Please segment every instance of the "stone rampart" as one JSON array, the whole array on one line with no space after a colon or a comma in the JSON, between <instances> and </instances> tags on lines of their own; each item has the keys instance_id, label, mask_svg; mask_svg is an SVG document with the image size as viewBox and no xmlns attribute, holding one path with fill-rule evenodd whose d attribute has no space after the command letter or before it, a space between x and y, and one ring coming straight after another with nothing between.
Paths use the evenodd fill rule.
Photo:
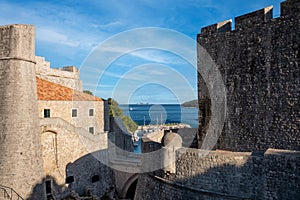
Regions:
<instances>
[{"instance_id":1,"label":"stone rampart","mask_svg":"<svg viewBox=\"0 0 300 200\"><path fill-rule=\"evenodd\" d=\"M43 188L35 188L35 185L42 180L42 175L43 162L42 157L37 104L37 95L35 73L35 57L34 53L35 49L34 36L34 27L30 25L9 25L5 26L0 26L0 92L1 90L0 100L0 185L11 187L25 199L33 193L37 194L30 199L43 199Z\"/></svg>"},{"instance_id":2,"label":"stone rampart","mask_svg":"<svg viewBox=\"0 0 300 200\"><path fill-rule=\"evenodd\" d=\"M136 199L185 199L266 199L297 199L300 195L300 183L299 181L300 173L299 169L300 165L300 152L296 151L280 150L270 149L263 154L254 155L249 152L238 152L216 151L206 152L202 150L183 148L177 151L176 173L172 175L158 176L158 177L151 174L146 174L142 175L138 182Z\"/></svg>"},{"instance_id":3,"label":"stone rampart","mask_svg":"<svg viewBox=\"0 0 300 200\"><path fill-rule=\"evenodd\" d=\"M272 19L272 7L265 8L239 17L235 18L235 30L231 30L231 24L230 20L207 27L202 28L202 32L197 37L198 43L208 52L219 69L226 87L227 99L227 113L223 131L215 148L234 151L264 151L269 148L297 150L300 150L300 137L299 116L300 112L298 102L300 92L299 85L299 69L300 23L299 12L300 6L299 1L293 0L282 2L282 12L280 17ZM198 79L199 101L199 128L198 147L200 148L205 135L205 131L210 118L208 92L200 75ZM198 53L198 60L202 59L200 50ZM204 67L199 61L198 68Z\"/></svg>"}]
</instances>

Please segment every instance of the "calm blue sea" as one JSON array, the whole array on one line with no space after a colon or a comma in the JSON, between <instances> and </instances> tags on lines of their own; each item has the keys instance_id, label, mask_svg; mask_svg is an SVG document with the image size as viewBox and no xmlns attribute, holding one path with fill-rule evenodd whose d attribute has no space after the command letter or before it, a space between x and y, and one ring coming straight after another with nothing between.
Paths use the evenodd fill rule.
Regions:
<instances>
[{"instance_id":1,"label":"calm blue sea","mask_svg":"<svg viewBox=\"0 0 300 200\"><path fill-rule=\"evenodd\" d=\"M124 115L130 116L138 125L143 125L145 122L145 125L152 124L161 124L176 123L180 123L189 124L193 129L198 127L198 108L185 108L178 104L163 104L159 105L155 104L130 104L128 105L122 104L119 106L123 111Z\"/></svg>"}]
</instances>

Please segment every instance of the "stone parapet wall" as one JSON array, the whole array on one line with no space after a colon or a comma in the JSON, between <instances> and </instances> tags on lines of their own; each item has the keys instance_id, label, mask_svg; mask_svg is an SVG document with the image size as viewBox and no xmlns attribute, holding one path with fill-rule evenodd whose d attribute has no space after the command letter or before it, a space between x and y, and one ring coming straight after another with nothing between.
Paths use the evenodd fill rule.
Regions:
<instances>
[{"instance_id":1,"label":"stone parapet wall","mask_svg":"<svg viewBox=\"0 0 300 200\"><path fill-rule=\"evenodd\" d=\"M300 151L294 151L270 149L263 154L255 154L247 152L209 151L183 148L177 151L176 174L165 174L155 178L152 174L146 174L141 177L138 182L136 199L173 199L271 199L285 200L296 199L300 196Z\"/></svg>"},{"instance_id":2,"label":"stone parapet wall","mask_svg":"<svg viewBox=\"0 0 300 200\"><path fill-rule=\"evenodd\" d=\"M122 150L128 151L129 152L133 152L134 150L133 142L132 138L132 134L130 134L127 130L125 126L120 118L116 117L117 118L112 118L110 119L110 123L111 129L109 133L109 140Z\"/></svg>"}]
</instances>

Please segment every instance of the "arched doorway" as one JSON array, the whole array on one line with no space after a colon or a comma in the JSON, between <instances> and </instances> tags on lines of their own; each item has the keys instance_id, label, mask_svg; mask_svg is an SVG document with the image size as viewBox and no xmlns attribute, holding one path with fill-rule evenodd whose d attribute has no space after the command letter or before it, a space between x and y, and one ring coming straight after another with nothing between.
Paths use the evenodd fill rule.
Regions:
<instances>
[{"instance_id":1,"label":"arched doorway","mask_svg":"<svg viewBox=\"0 0 300 200\"><path fill-rule=\"evenodd\" d=\"M134 200L136 190L137 184L138 179L136 179L129 187L126 194L126 199L129 199Z\"/></svg>"},{"instance_id":2,"label":"arched doorway","mask_svg":"<svg viewBox=\"0 0 300 200\"><path fill-rule=\"evenodd\" d=\"M137 185L139 174L135 174L133 175L128 179L124 185L124 187L123 187L121 196L122 198L131 199L133 200L135 195Z\"/></svg>"}]
</instances>

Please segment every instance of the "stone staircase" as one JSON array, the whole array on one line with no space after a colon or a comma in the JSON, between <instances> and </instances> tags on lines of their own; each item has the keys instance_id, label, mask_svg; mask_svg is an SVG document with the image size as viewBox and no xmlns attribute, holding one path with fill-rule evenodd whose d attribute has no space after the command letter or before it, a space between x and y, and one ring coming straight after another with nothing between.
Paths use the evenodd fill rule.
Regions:
<instances>
[{"instance_id":1,"label":"stone staircase","mask_svg":"<svg viewBox=\"0 0 300 200\"><path fill-rule=\"evenodd\" d=\"M24 200L14 189L6 186L0 185L0 200Z\"/></svg>"}]
</instances>

